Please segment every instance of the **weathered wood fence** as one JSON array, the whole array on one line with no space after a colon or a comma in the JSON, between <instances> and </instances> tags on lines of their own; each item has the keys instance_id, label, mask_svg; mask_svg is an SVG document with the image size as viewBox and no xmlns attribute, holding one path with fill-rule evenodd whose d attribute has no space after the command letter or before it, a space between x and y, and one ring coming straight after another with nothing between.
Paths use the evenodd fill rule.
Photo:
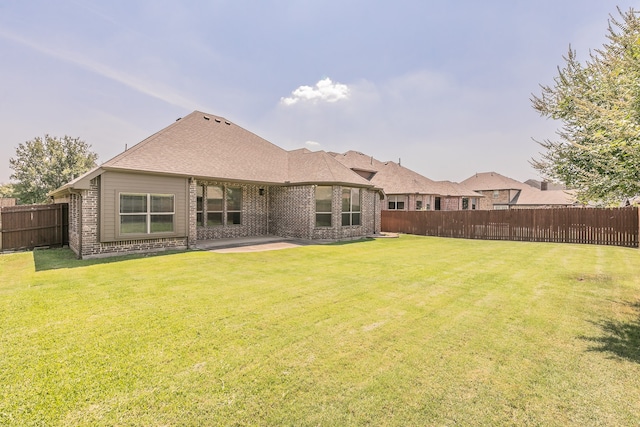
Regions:
<instances>
[{"instance_id":1,"label":"weathered wood fence","mask_svg":"<svg viewBox=\"0 0 640 427\"><path fill-rule=\"evenodd\" d=\"M639 215L637 206L624 208L576 208L526 209L475 211L383 211L381 218L382 231L431 236L477 239L590 244L639 247Z\"/></svg>"},{"instance_id":2,"label":"weathered wood fence","mask_svg":"<svg viewBox=\"0 0 640 427\"><path fill-rule=\"evenodd\" d=\"M57 204L37 205L23 205L0 208L0 250L11 250L32 249L37 247L63 245L68 243L68 204L64 203Z\"/></svg>"}]
</instances>

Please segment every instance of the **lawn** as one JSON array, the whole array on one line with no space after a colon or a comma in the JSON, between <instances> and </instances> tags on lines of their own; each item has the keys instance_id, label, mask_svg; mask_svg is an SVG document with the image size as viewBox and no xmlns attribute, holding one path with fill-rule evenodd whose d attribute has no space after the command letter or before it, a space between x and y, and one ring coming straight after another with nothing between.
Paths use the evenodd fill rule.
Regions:
<instances>
[{"instance_id":1,"label":"lawn","mask_svg":"<svg viewBox=\"0 0 640 427\"><path fill-rule=\"evenodd\" d=\"M555 426L637 425L640 418L640 250L611 247L446 239L403 235L398 239L383 239L264 252L225 254L198 251L78 262L66 249L0 255L0 425L170 426L245 425L345 426L350 425L536 425Z\"/></svg>"}]
</instances>

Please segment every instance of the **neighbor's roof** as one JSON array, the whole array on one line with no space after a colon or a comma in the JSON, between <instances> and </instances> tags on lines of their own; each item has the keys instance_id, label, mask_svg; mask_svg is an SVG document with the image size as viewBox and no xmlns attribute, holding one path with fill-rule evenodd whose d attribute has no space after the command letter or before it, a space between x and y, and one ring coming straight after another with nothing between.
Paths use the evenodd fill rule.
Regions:
<instances>
[{"instance_id":1,"label":"neighbor's roof","mask_svg":"<svg viewBox=\"0 0 640 427\"><path fill-rule=\"evenodd\" d=\"M521 206L525 205L538 206L568 206L573 205L577 202L573 190L550 190L542 191L532 187L524 187L519 193L515 202L516 205Z\"/></svg>"},{"instance_id":2,"label":"neighbor's roof","mask_svg":"<svg viewBox=\"0 0 640 427\"><path fill-rule=\"evenodd\" d=\"M476 191L497 190L501 190L522 189L530 186L521 182L494 172L486 172L482 173L477 173L460 183Z\"/></svg>"},{"instance_id":3,"label":"neighbor's roof","mask_svg":"<svg viewBox=\"0 0 640 427\"><path fill-rule=\"evenodd\" d=\"M357 151L348 151L344 153L330 153L339 162L353 170L375 173L370 180L372 184L383 189L386 194L409 194L413 193L448 196L458 196L483 197L466 186L447 181L434 181L395 162L391 161L383 162Z\"/></svg>"}]
</instances>

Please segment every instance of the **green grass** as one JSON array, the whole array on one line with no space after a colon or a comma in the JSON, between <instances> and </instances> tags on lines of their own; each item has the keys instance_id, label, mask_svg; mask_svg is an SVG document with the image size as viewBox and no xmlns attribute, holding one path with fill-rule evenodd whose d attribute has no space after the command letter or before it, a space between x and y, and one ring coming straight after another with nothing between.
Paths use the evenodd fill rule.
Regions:
<instances>
[{"instance_id":1,"label":"green grass","mask_svg":"<svg viewBox=\"0 0 640 427\"><path fill-rule=\"evenodd\" d=\"M640 251L610 247L463 240L404 236L400 238L252 253L225 254L190 252L78 262L67 249L0 255L0 425L173 426L230 425L536 425L555 426L637 425L640 415Z\"/></svg>"}]
</instances>

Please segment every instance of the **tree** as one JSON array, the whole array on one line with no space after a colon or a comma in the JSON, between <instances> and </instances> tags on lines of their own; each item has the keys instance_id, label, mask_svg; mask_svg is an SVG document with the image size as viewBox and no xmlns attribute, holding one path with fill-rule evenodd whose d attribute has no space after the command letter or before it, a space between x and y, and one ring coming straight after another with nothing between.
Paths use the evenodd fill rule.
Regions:
<instances>
[{"instance_id":1,"label":"tree","mask_svg":"<svg viewBox=\"0 0 640 427\"><path fill-rule=\"evenodd\" d=\"M90 151L90 145L79 139L66 136L59 138L45 135L44 139L37 137L18 146L16 150L16 157L9 160L10 166L15 172L9 177L17 182L14 187L14 196L22 203L41 203L47 201L47 193L61 186L96 166L97 154Z\"/></svg>"},{"instance_id":2,"label":"tree","mask_svg":"<svg viewBox=\"0 0 640 427\"><path fill-rule=\"evenodd\" d=\"M557 131L558 141L545 140L538 143L546 150L539 159L532 160L532 165L548 180L560 182L577 191L578 199L583 202L594 201L604 204L614 204L640 193L640 20L634 8L624 13L618 7L619 19L610 16L608 28L607 41L602 48L589 53L589 59L582 65L577 59L576 52L570 48L567 56L563 58L566 64L555 78L553 86L543 86L541 95L532 97L533 108L543 116L562 121L562 128Z\"/></svg>"},{"instance_id":3,"label":"tree","mask_svg":"<svg viewBox=\"0 0 640 427\"><path fill-rule=\"evenodd\" d=\"M14 184L8 183L3 183L5 184L0 184L0 198L13 198L14 196L15 189L14 188Z\"/></svg>"}]
</instances>

